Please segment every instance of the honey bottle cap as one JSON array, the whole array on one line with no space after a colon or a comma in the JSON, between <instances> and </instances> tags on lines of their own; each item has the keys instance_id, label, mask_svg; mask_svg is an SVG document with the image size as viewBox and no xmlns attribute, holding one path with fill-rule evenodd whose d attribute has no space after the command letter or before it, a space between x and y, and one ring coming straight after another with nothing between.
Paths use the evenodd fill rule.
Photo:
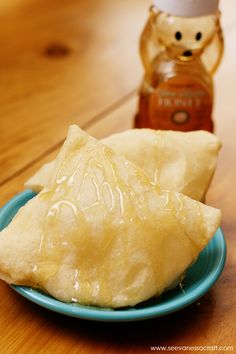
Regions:
<instances>
[{"instance_id":1,"label":"honey bottle cap","mask_svg":"<svg viewBox=\"0 0 236 354\"><path fill-rule=\"evenodd\" d=\"M185 17L194 17L205 16L216 13L217 12L219 5L219 0L154 0L154 4L158 10L162 11L174 16Z\"/></svg>"}]
</instances>

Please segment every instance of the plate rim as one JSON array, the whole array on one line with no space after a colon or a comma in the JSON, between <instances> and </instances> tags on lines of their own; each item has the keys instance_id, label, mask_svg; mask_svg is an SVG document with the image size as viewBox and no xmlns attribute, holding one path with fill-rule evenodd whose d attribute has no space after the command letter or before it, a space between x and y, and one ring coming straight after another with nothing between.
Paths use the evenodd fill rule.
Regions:
<instances>
[{"instance_id":1,"label":"plate rim","mask_svg":"<svg viewBox=\"0 0 236 354\"><path fill-rule=\"evenodd\" d=\"M180 310L190 305L206 294L209 289L213 286L223 271L226 259L226 244L223 232L221 228L218 229L213 237L217 239L221 253L217 265L213 268L214 272L210 274L211 277L205 277L197 288L180 298L175 300L171 300L166 303L153 305L139 309L133 308L129 308L129 310L118 310L90 307L85 305L64 303L50 296L28 287L14 285L10 285L15 291L30 301L47 309L64 315L89 320L111 322L123 322L144 320L163 316ZM37 194L30 190L24 190L24 191L16 195L7 202L0 210L0 224L2 224L4 219L9 216L9 212L17 208L19 210L20 206L24 203L23 205Z\"/></svg>"}]
</instances>

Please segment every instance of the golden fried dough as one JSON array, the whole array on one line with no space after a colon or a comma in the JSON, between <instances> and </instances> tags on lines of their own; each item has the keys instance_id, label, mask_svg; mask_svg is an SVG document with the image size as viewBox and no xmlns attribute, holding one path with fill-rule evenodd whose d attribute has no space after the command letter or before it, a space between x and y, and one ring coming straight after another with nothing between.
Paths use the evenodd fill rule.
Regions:
<instances>
[{"instance_id":1,"label":"golden fried dough","mask_svg":"<svg viewBox=\"0 0 236 354\"><path fill-rule=\"evenodd\" d=\"M179 193L164 191L156 185L133 163L118 155L111 149L82 131L76 126L71 126L66 140L56 160L48 185L35 197L22 207L9 225L0 234L0 278L10 283L24 285L41 289L62 301L116 308L124 306L132 306L153 296L159 295L175 281L192 263L214 234L219 225L221 214L219 210L206 206Z\"/></svg>"},{"instance_id":2,"label":"golden fried dough","mask_svg":"<svg viewBox=\"0 0 236 354\"><path fill-rule=\"evenodd\" d=\"M135 129L112 135L102 140L104 144L109 146L116 152L137 165L142 168L152 181L164 189L176 191L184 194L196 200L204 201L208 188L215 170L218 154L221 144L219 140L216 136L205 131L188 132L188 133L169 131L156 131L149 129ZM45 165L32 177L25 183L26 187L38 192L49 182L54 166L54 161Z\"/></svg>"}]
</instances>

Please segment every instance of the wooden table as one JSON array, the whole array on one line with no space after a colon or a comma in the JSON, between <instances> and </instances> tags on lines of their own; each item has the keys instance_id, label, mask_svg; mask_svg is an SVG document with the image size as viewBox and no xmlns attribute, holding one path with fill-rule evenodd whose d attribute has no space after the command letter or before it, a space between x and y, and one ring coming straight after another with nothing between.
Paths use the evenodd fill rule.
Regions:
<instances>
[{"instance_id":1,"label":"wooden table","mask_svg":"<svg viewBox=\"0 0 236 354\"><path fill-rule=\"evenodd\" d=\"M136 107L136 92L141 79L142 71L137 49L139 36L146 18L150 1L136 0L111 1L107 0L92 1L66 0L2 0L0 4L0 44L0 132L1 140L0 167L0 206L23 189L23 182L45 162L55 157L63 141L69 124L76 123L97 138L131 127ZM223 142L223 149L220 156L217 172L207 198L208 204L222 208L223 214L223 229L227 240L228 252L225 270L217 283L200 301L177 313L161 318L144 322L124 324L95 323L61 316L34 305L17 294L4 283L0 281L0 353L139 353L150 352L150 346L167 345L180 346L233 345L236 353L236 258L235 235L236 226L235 215L236 148L235 129L236 110L235 106L236 64L236 22L235 17L236 5L234 0L222 0L223 21L226 43L224 60L216 76L216 99L215 110L216 132Z\"/></svg>"}]
</instances>

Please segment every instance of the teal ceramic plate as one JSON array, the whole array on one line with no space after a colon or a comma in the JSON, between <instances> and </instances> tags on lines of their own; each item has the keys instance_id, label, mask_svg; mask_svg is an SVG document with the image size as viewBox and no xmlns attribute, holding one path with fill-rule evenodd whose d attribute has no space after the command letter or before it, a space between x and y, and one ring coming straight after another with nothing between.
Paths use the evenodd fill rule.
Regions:
<instances>
[{"instance_id":1,"label":"teal ceramic plate","mask_svg":"<svg viewBox=\"0 0 236 354\"><path fill-rule=\"evenodd\" d=\"M63 303L45 294L27 287L16 286L12 286L13 289L23 296L31 301L48 309L66 315L89 320L117 322L122 321L132 321L143 320L161 316L172 313L185 307L196 301L208 291L216 281L220 275L224 266L226 255L226 246L222 230L218 229L212 240L200 255L198 259L192 267L188 269L184 283L183 288L178 287L171 291L167 292L158 298L149 300L131 308L124 308L115 310L71 304ZM21 206L22 206L30 199L36 195L33 192L28 190L16 196L7 203L0 211L0 229L6 227Z\"/></svg>"}]
</instances>

